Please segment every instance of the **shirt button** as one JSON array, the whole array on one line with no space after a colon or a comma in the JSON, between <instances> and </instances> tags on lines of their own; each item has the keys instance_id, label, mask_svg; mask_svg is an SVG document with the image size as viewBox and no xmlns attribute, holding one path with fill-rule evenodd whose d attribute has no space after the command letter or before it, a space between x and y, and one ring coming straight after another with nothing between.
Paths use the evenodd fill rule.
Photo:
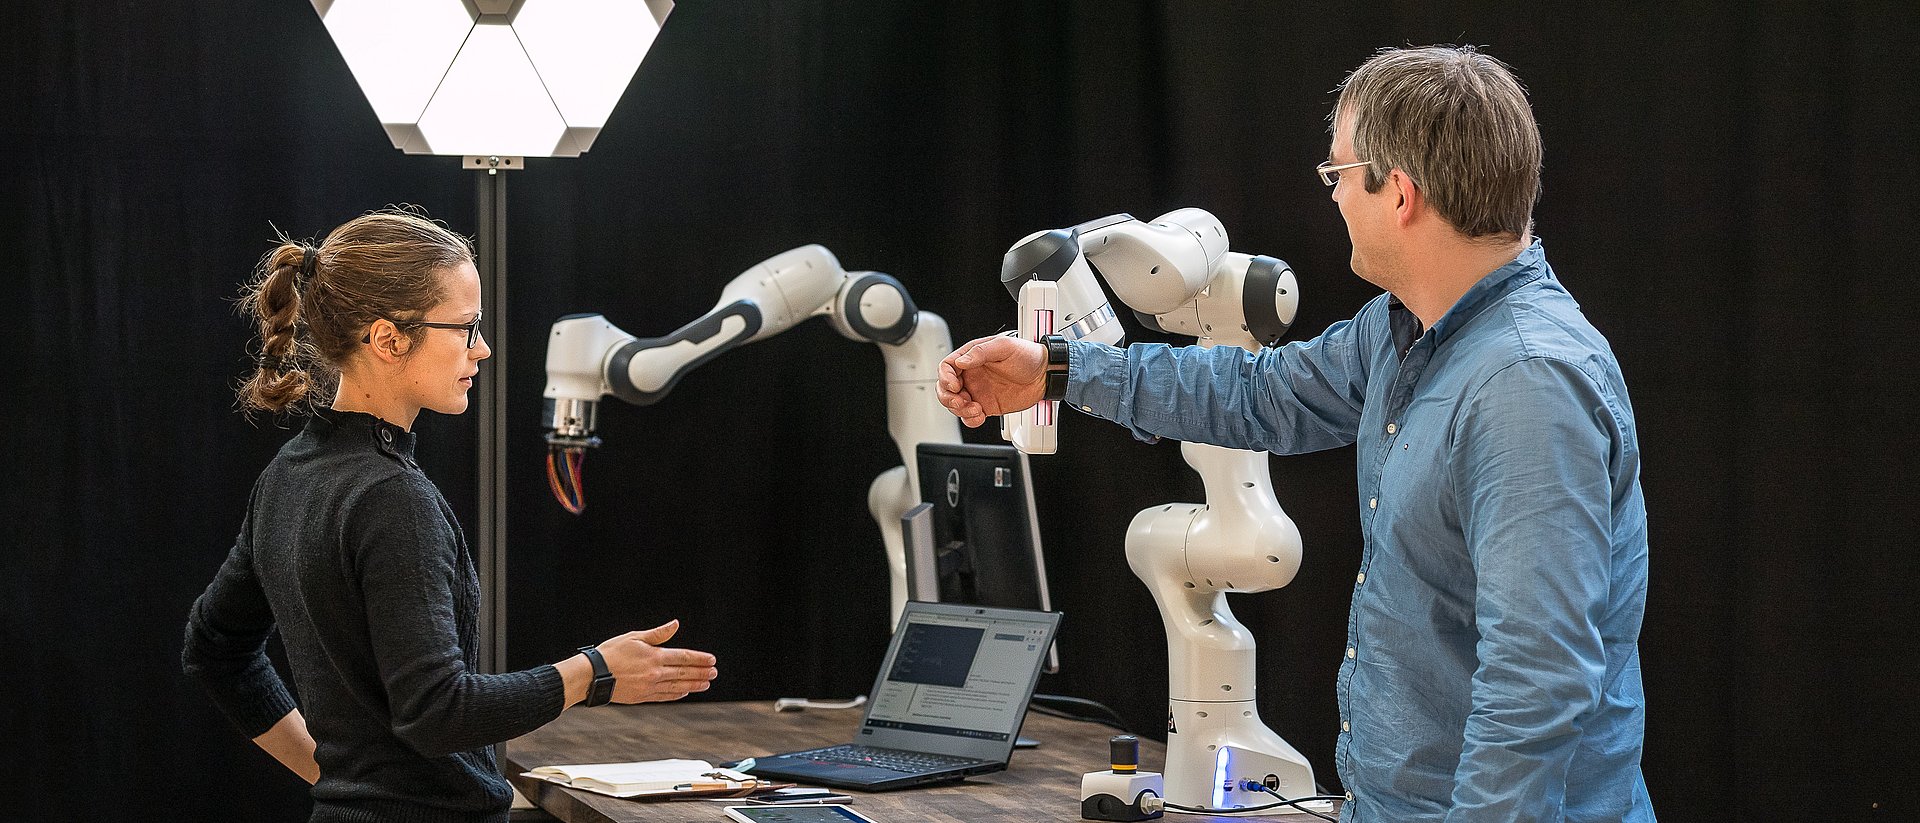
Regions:
<instances>
[{"instance_id":1,"label":"shirt button","mask_svg":"<svg viewBox=\"0 0 1920 823\"><path fill-rule=\"evenodd\" d=\"M1356 649L1350 646L1346 650L1346 657L1350 659L1356 659Z\"/></svg>"},{"instance_id":2,"label":"shirt button","mask_svg":"<svg viewBox=\"0 0 1920 823\"><path fill-rule=\"evenodd\" d=\"M381 429L380 434L382 441L390 443L392 440L392 435L391 431L385 429Z\"/></svg>"},{"instance_id":3,"label":"shirt button","mask_svg":"<svg viewBox=\"0 0 1920 823\"><path fill-rule=\"evenodd\" d=\"M1343 732L1350 732L1350 724L1346 721L1342 721L1341 726Z\"/></svg>"},{"instance_id":4,"label":"shirt button","mask_svg":"<svg viewBox=\"0 0 1920 823\"><path fill-rule=\"evenodd\" d=\"M1389 422L1386 427L1386 433L1389 435L1394 435L1397 431L1397 424Z\"/></svg>"},{"instance_id":5,"label":"shirt button","mask_svg":"<svg viewBox=\"0 0 1920 823\"><path fill-rule=\"evenodd\" d=\"M1357 576L1357 583L1364 583L1366 576L1363 570Z\"/></svg>"},{"instance_id":6,"label":"shirt button","mask_svg":"<svg viewBox=\"0 0 1920 823\"><path fill-rule=\"evenodd\" d=\"M1370 509L1377 509L1377 497L1371 497L1368 504Z\"/></svg>"},{"instance_id":7,"label":"shirt button","mask_svg":"<svg viewBox=\"0 0 1920 823\"><path fill-rule=\"evenodd\" d=\"M1351 792L1347 792L1345 796L1346 802L1351 804L1354 800L1354 796Z\"/></svg>"}]
</instances>

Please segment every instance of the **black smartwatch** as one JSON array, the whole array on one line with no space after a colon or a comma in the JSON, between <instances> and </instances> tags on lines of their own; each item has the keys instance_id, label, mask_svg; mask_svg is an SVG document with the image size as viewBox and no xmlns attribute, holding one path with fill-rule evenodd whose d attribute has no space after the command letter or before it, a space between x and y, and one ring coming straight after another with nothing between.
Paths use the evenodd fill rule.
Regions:
<instances>
[{"instance_id":1,"label":"black smartwatch","mask_svg":"<svg viewBox=\"0 0 1920 823\"><path fill-rule=\"evenodd\" d=\"M1059 335L1046 335L1039 340L1046 347L1045 388L1044 399L1048 401L1064 401L1067 393L1070 358L1070 353L1067 340Z\"/></svg>"},{"instance_id":2,"label":"black smartwatch","mask_svg":"<svg viewBox=\"0 0 1920 823\"><path fill-rule=\"evenodd\" d=\"M590 707L604 705L611 701L615 684L615 680L603 656L595 646L584 646L577 650L589 659L593 672L593 677L586 697L582 705Z\"/></svg>"}]
</instances>

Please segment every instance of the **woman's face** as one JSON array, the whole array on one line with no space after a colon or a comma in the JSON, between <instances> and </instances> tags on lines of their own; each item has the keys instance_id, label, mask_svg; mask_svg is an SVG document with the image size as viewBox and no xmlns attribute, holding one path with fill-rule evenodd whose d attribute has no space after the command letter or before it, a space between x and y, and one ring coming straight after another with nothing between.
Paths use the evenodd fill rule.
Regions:
<instances>
[{"instance_id":1,"label":"woman's face","mask_svg":"<svg viewBox=\"0 0 1920 823\"><path fill-rule=\"evenodd\" d=\"M478 339L472 349L466 347L467 334L460 329L427 328L422 330L422 337L404 359L398 382L412 405L449 415L464 413L469 404L468 392L472 387L479 361L491 355L490 347L484 339ZM477 271L470 261L441 271L446 297L418 319L435 323L464 324L474 321L482 309L480 281Z\"/></svg>"}]
</instances>

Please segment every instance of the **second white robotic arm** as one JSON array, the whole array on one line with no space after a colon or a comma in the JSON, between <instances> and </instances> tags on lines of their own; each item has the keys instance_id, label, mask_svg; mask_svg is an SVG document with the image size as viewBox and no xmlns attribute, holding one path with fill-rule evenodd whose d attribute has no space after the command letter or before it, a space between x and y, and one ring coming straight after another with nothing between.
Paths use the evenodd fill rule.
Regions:
<instances>
[{"instance_id":1,"label":"second white robotic arm","mask_svg":"<svg viewBox=\"0 0 1920 823\"><path fill-rule=\"evenodd\" d=\"M566 466L598 441L594 436L599 400L608 394L639 406L660 402L686 374L730 349L779 334L812 317L825 316L842 337L879 346L885 362L888 430L901 455L902 465L880 475L869 489L869 509L881 529L893 584L892 609L897 617L906 595L904 550L900 534L900 516L918 500L916 447L921 442L959 443L959 423L933 399L939 361L952 349L947 323L935 313L919 311L903 285L893 277L875 272L846 272L829 249L812 244L775 255L737 275L723 289L713 309L664 337L642 338L626 333L598 314L570 315L553 324L548 342L546 387L548 439ZM555 480L555 491L567 502L562 482Z\"/></svg>"},{"instance_id":2,"label":"second white robotic arm","mask_svg":"<svg viewBox=\"0 0 1920 823\"><path fill-rule=\"evenodd\" d=\"M876 272L846 273L832 253L819 245L808 245L776 255L742 272L726 285L713 309L666 336L640 339L619 329L598 314L577 314L562 318L552 326L547 355L549 425L560 438L586 437L594 427L594 403L607 394L638 405L648 405L663 399L685 374L732 348L777 335L813 316L828 315L841 334L860 341L897 345L913 336L921 317L899 280Z\"/></svg>"}]
</instances>

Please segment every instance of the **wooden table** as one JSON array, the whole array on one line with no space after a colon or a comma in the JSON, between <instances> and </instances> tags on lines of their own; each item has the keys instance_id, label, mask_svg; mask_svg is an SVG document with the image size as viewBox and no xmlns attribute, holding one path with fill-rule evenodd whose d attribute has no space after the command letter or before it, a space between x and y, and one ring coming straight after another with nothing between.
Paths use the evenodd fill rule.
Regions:
<instances>
[{"instance_id":1,"label":"wooden table","mask_svg":"<svg viewBox=\"0 0 1920 823\"><path fill-rule=\"evenodd\" d=\"M568 823L675 821L714 823L725 820L720 804L697 799L646 801L617 799L518 776L522 772L541 765L689 758L717 762L851 741L862 713L858 709L774 713L771 701L654 704L571 709L544 728L507 743L505 769L518 790L549 813ZM1029 715L1021 733L1042 742L1040 748L1015 750L1009 770L952 783L881 793L852 792L854 808L883 823L979 823L983 821L1079 821L1079 784L1083 773L1107 767L1108 739L1115 732L1102 725L1064 720L1035 713ZM1167 814L1165 821L1283 820L1292 823L1317 819L1297 814L1240 817ZM1163 744L1142 740L1142 768L1159 769L1166 755Z\"/></svg>"}]
</instances>

